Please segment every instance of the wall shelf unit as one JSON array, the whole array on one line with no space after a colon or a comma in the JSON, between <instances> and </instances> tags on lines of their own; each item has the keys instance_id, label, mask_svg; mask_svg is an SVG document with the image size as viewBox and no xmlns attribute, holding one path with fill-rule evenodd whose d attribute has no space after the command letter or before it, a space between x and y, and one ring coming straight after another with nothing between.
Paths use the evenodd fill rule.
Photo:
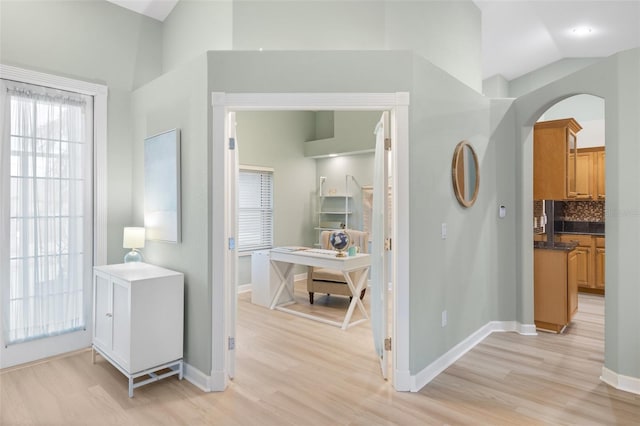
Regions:
<instances>
[{"instance_id":1,"label":"wall shelf unit","mask_svg":"<svg viewBox=\"0 0 640 426\"><path fill-rule=\"evenodd\" d=\"M345 175L344 191L339 193L334 189L326 190L325 185L326 178L322 175L320 178L317 197L317 226L314 228L317 232L316 246L320 246L320 235L322 231L331 231L349 227L350 221L350 217L353 213L352 207L354 202L351 192L352 185L357 185L352 175Z\"/></svg>"}]
</instances>

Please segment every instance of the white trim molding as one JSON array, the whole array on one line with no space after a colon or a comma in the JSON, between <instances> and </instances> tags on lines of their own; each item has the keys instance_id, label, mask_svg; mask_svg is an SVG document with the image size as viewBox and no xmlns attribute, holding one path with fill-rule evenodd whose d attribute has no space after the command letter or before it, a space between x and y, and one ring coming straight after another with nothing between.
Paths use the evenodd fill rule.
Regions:
<instances>
[{"instance_id":1,"label":"white trim molding","mask_svg":"<svg viewBox=\"0 0 640 426\"><path fill-rule=\"evenodd\" d=\"M202 390L204 392L213 392L224 391L227 386L227 382L226 373L220 371L212 372L211 376L208 376L200 370L193 366L187 363L184 363L184 378L195 386Z\"/></svg>"},{"instance_id":2,"label":"white trim molding","mask_svg":"<svg viewBox=\"0 0 640 426\"><path fill-rule=\"evenodd\" d=\"M237 291L238 295L239 294L252 291L252 283L248 283L248 284L239 285Z\"/></svg>"},{"instance_id":3,"label":"white trim molding","mask_svg":"<svg viewBox=\"0 0 640 426\"><path fill-rule=\"evenodd\" d=\"M184 379L188 381L192 384L200 389L204 392L212 392L211 377L207 375L195 367L185 362L184 365Z\"/></svg>"},{"instance_id":4,"label":"white trim molding","mask_svg":"<svg viewBox=\"0 0 640 426\"><path fill-rule=\"evenodd\" d=\"M600 379L607 384L617 389L628 392L640 395L640 378L633 377L619 374L603 366L602 369L602 373Z\"/></svg>"},{"instance_id":5,"label":"white trim molding","mask_svg":"<svg viewBox=\"0 0 640 426\"><path fill-rule=\"evenodd\" d=\"M491 321L453 347L443 355L414 376L408 375L405 372L402 376L404 385L412 392L418 392L431 381L465 354L481 342L493 332L517 332L524 335L536 335L535 329L535 325L521 324L515 321Z\"/></svg>"}]
</instances>

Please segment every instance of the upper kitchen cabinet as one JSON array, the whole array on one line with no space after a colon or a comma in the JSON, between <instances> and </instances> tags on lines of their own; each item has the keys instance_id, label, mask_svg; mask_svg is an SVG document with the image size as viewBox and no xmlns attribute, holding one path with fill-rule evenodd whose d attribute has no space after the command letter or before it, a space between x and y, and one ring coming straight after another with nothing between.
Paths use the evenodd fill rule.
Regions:
<instances>
[{"instance_id":1,"label":"upper kitchen cabinet","mask_svg":"<svg viewBox=\"0 0 640 426\"><path fill-rule=\"evenodd\" d=\"M603 201L605 198L605 153L603 145L602 147L597 147L578 149L576 159L576 195L575 199L584 200Z\"/></svg>"},{"instance_id":2,"label":"upper kitchen cabinet","mask_svg":"<svg viewBox=\"0 0 640 426\"><path fill-rule=\"evenodd\" d=\"M596 199L600 200L604 200L606 195L605 190L605 152L604 148L603 148L595 153L596 185Z\"/></svg>"},{"instance_id":3,"label":"upper kitchen cabinet","mask_svg":"<svg viewBox=\"0 0 640 426\"><path fill-rule=\"evenodd\" d=\"M594 198L594 167L593 154L589 152L583 152L579 149L576 158L576 194L575 198L581 200L589 200Z\"/></svg>"},{"instance_id":4,"label":"upper kitchen cabinet","mask_svg":"<svg viewBox=\"0 0 640 426\"><path fill-rule=\"evenodd\" d=\"M534 200L559 200L576 199L578 194L577 185L577 133L583 128L572 118L540 122L536 123L534 127Z\"/></svg>"}]
</instances>

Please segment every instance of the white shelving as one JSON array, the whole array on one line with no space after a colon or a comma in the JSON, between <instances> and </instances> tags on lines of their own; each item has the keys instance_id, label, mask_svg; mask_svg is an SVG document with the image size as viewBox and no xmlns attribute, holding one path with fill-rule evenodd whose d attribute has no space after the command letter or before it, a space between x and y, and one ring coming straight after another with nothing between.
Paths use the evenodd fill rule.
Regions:
<instances>
[{"instance_id":1,"label":"white shelving","mask_svg":"<svg viewBox=\"0 0 640 426\"><path fill-rule=\"evenodd\" d=\"M355 181L352 175L345 175L345 184L343 193L333 193L327 194L324 187L325 177L321 176L318 191L318 198L317 202L318 210L316 213L317 219L317 225L314 229L319 232L316 246L319 246L321 232L327 230L337 230L343 228L349 228L350 216L354 213L351 209L353 202L351 192L351 186Z\"/></svg>"}]
</instances>

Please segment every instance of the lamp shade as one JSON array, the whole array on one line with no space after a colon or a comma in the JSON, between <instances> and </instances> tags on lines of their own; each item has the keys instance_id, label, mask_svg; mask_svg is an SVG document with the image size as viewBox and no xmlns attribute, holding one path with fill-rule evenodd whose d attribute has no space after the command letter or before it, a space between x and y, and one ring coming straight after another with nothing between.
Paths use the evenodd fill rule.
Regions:
<instances>
[{"instance_id":1,"label":"lamp shade","mask_svg":"<svg viewBox=\"0 0 640 426\"><path fill-rule=\"evenodd\" d=\"M141 227L125 227L123 235L123 248L143 248L145 244L145 228Z\"/></svg>"}]
</instances>

